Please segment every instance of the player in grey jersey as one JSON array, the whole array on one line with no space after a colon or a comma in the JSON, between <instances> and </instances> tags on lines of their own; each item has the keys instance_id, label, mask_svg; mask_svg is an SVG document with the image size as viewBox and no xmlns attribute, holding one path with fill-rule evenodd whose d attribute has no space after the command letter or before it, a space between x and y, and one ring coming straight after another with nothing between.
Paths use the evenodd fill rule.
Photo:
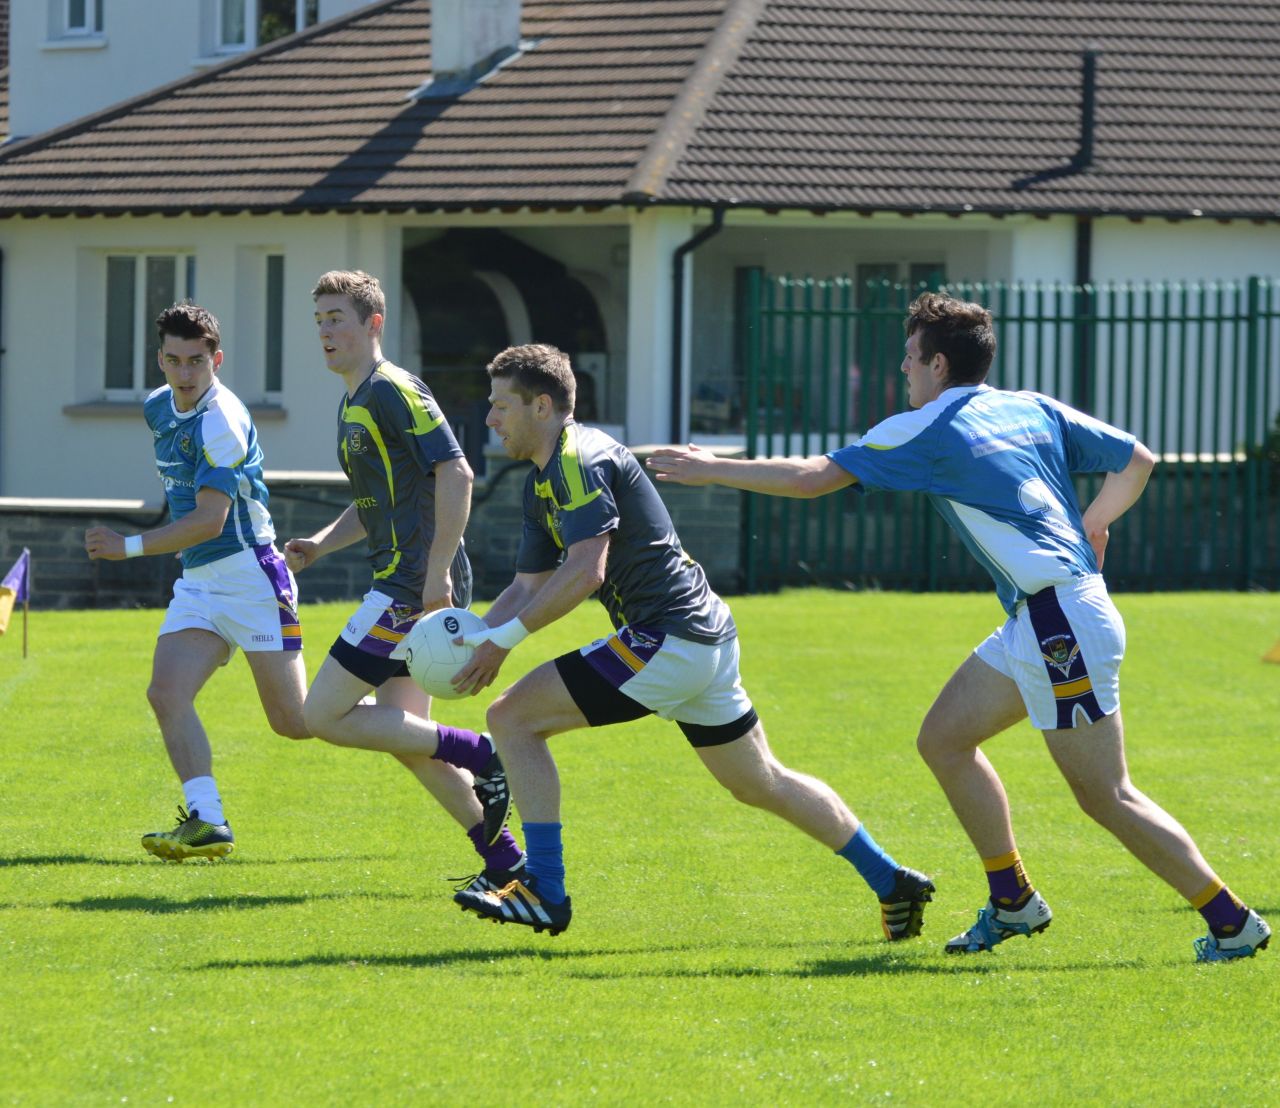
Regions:
<instances>
[{"instance_id":1,"label":"player in grey jersey","mask_svg":"<svg viewBox=\"0 0 1280 1108\"><path fill-rule=\"evenodd\" d=\"M390 753L404 765L467 832L484 865L469 887L484 889L505 885L523 863L523 854L504 827L485 835L479 794L489 796L488 784L502 773L489 737L431 721L429 701L394 650L426 610L469 603L471 580L461 537L469 514L472 472L426 384L382 357L380 337L387 310L378 280L360 271L333 271L323 275L313 290L316 324L328 368L342 378L346 388L339 410L338 458L352 485L353 502L334 522L308 538L292 539L284 546L290 567L297 573L321 556L366 538L373 585L336 640L305 697L304 718L313 734L333 744ZM365 699L376 688L376 705Z\"/></svg>"},{"instance_id":2,"label":"player in grey jersey","mask_svg":"<svg viewBox=\"0 0 1280 1108\"><path fill-rule=\"evenodd\" d=\"M498 891L464 890L454 897L464 908L500 922L516 922L557 935L571 922L571 902L565 891L558 774L546 740L565 731L622 722L653 714L675 721L710 772L739 800L779 815L851 862L878 896L885 936L892 941L918 935L934 886L924 874L898 866L875 842L829 785L779 764L739 678L737 631L727 606L710 588L701 567L684 553L665 505L631 453L600 430L581 427L572 417L576 388L568 357L552 346L528 345L507 349L489 364L491 409L487 420L512 457L534 462L526 483L516 578L486 614L487 629L464 638L479 648L454 683L472 694L493 683L509 651L524 637L563 616L597 590L616 630L612 635L537 668L496 698L487 717L521 815L527 853L526 874Z\"/></svg>"}]
</instances>

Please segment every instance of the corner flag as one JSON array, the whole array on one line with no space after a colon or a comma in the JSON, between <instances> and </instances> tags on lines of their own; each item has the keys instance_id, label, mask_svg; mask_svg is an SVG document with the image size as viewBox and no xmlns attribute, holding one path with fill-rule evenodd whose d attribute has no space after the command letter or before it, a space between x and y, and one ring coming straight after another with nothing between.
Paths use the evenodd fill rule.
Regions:
<instances>
[{"instance_id":1,"label":"corner flag","mask_svg":"<svg viewBox=\"0 0 1280 1108\"><path fill-rule=\"evenodd\" d=\"M6 633L15 602L26 603L29 599L30 563L30 550L24 547L21 554L0 584L0 634Z\"/></svg>"}]
</instances>

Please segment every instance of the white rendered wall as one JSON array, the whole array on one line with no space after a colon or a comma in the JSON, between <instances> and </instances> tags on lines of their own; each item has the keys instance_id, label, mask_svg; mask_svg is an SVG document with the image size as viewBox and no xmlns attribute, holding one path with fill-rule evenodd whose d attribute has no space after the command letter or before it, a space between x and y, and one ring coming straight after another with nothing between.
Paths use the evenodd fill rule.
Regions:
<instances>
[{"instance_id":1,"label":"white rendered wall","mask_svg":"<svg viewBox=\"0 0 1280 1108\"><path fill-rule=\"evenodd\" d=\"M219 377L249 404L263 398L261 306L241 288L247 274L258 273L258 260L268 249L285 253L282 418L257 420L269 469L334 471L336 464L334 421L342 384L319 357L310 290L319 274L330 268L362 267L379 274L389 289L387 355L395 357L399 301L399 258L380 244L397 237L380 217L304 216L287 217L210 217L202 219L12 220L0 224L0 242L6 269L4 312L5 351L0 386L0 495L140 498L158 503L161 497L139 401L77 414L63 409L99 399L103 372L101 292L85 282L86 257L114 250L189 250L197 253L196 298L221 320L226 358ZM50 295L52 289L76 290L72 295ZM352 233L350 224L362 221L366 229Z\"/></svg>"},{"instance_id":2,"label":"white rendered wall","mask_svg":"<svg viewBox=\"0 0 1280 1108\"><path fill-rule=\"evenodd\" d=\"M671 367L672 293L671 284L672 260L675 250L694 233L695 226L686 210L657 208L637 212L632 217L629 269L626 441L633 444L668 442L671 437L672 372ZM689 337L692 326L688 292L694 280L694 257L686 258L685 355L687 368ZM689 373L685 372L684 387L687 395Z\"/></svg>"},{"instance_id":3,"label":"white rendered wall","mask_svg":"<svg viewBox=\"0 0 1280 1108\"><path fill-rule=\"evenodd\" d=\"M211 32L216 6L211 0L105 0L103 33L59 38L56 34L65 0L15 0L10 5L9 78L9 134L16 138L33 136L224 61L234 54L213 54ZM370 0L320 0L319 17L323 21L365 6Z\"/></svg>"}]
</instances>

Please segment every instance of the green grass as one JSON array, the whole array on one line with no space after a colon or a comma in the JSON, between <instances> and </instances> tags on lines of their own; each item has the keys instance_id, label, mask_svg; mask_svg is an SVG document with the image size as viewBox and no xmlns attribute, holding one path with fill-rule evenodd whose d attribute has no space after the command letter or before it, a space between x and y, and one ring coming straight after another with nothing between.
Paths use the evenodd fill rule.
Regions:
<instances>
[{"instance_id":1,"label":"green grass","mask_svg":"<svg viewBox=\"0 0 1280 1108\"><path fill-rule=\"evenodd\" d=\"M475 869L468 843L399 766L382 756L278 739L268 732L241 659L216 676L200 701L239 850L228 864L161 864L139 850L139 833L168 826L179 796L144 695L158 612L34 613L31 658L22 661L17 625L0 642L0 1099L16 1104L798 1103L1026 1104L1277 1103L1280 948L1245 963L1197 967L1190 959L1201 920L1078 811L1036 734L1024 724L987 745L1007 784L1028 872L1056 911L1048 933L968 960L944 958L940 943L969 924L986 891L979 866L914 746L916 726L941 682L1000 617L993 597L799 592L733 602L744 641L744 677L781 759L833 783L897 860L932 872L940 887L921 940L889 947L880 937L876 902L846 864L779 821L735 804L704 772L675 727L651 720L558 739L574 926L555 940L457 912L447 877ZM1280 599L1272 595L1122 595L1130 638L1123 693L1133 779L1183 821L1232 887L1279 919L1276 737L1280 668L1258 662L1280 631ZM518 648L507 676L605 631L604 614L592 604ZM348 608L329 604L304 611L308 665L316 668ZM445 721L477 726L484 699L441 708Z\"/></svg>"}]
</instances>

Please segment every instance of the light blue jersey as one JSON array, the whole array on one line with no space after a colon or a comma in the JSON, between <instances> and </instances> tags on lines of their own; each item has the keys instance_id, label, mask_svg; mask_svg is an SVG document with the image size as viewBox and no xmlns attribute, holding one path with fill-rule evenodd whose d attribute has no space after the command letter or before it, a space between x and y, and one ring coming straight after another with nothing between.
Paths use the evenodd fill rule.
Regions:
<instances>
[{"instance_id":1,"label":"light blue jersey","mask_svg":"<svg viewBox=\"0 0 1280 1108\"><path fill-rule=\"evenodd\" d=\"M1096 558L1086 536L1071 474L1090 472L1118 472L1130 463L1135 437L1043 395L1031 392L1011 392L982 385L951 388L920 409L892 416L874 427L857 443L827 455L856 478L865 490L923 491L994 580L1001 604L1012 617L1018 602L1046 588L1098 572Z\"/></svg>"},{"instance_id":2,"label":"light blue jersey","mask_svg":"<svg viewBox=\"0 0 1280 1108\"><path fill-rule=\"evenodd\" d=\"M267 508L268 494L262 475L263 456L251 416L242 402L216 379L191 412L177 412L168 384L154 390L144 401L144 416L153 435L156 463L173 520L187 516L196 506L196 492L201 488L214 488L232 500L225 525L220 535L182 551L184 569L204 565L242 550L273 543L276 534Z\"/></svg>"}]
</instances>

